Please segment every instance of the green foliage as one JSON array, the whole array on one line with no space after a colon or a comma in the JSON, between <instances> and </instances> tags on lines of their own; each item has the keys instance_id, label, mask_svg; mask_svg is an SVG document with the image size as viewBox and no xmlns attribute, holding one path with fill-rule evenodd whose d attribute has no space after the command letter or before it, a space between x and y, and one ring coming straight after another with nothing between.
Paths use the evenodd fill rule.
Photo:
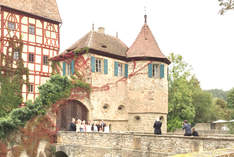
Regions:
<instances>
[{"instance_id":1,"label":"green foliage","mask_svg":"<svg viewBox=\"0 0 234 157\"><path fill-rule=\"evenodd\" d=\"M227 97L227 101L228 107L234 109L234 88L232 88L229 92L228 90Z\"/></svg>"},{"instance_id":2,"label":"green foliage","mask_svg":"<svg viewBox=\"0 0 234 157\"><path fill-rule=\"evenodd\" d=\"M8 48L6 54L2 53L0 53L0 63L1 61L0 71L0 117L6 116L9 112L16 108L21 104L23 100L21 90L22 92L22 88L23 84L28 84L28 69L24 67L22 56L23 47L23 43L21 39L10 38L8 42ZM17 60L14 56L14 52L18 52ZM23 76L27 76L26 77L25 81Z\"/></svg>"},{"instance_id":3,"label":"green foliage","mask_svg":"<svg viewBox=\"0 0 234 157\"><path fill-rule=\"evenodd\" d=\"M219 98L224 100L227 101L227 92L220 89L213 89L209 90L205 90L210 93L211 93L213 97Z\"/></svg>"},{"instance_id":4,"label":"green foliage","mask_svg":"<svg viewBox=\"0 0 234 157\"><path fill-rule=\"evenodd\" d=\"M212 97L210 93L205 91L199 90L196 93L195 91L192 97L193 99L193 103L195 107L196 115L195 113L194 123L209 122L213 120L215 116L215 112L211 112L212 106L213 108L212 101Z\"/></svg>"},{"instance_id":5,"label":"green foliage","mask_svg":"<svg viewBox=\"0 0 234 157\"><path fill-rule=\"evenodd\" d=\"M60 72L61 67L60 62L53 60L51 62L52 74L59 74Z\"/></svg>"},{"instance_id":6,"label":"green foliage","mask_svg":"<svg viewBox=\"0 0 234 157\"><path fill-rule=\"evenodd\" d=\"M234 0L218 0L219 1L219 5L221 6L220 14L222 15L226 12L225 11L229 10L233 10L234 8Z\"/></svg>"},{"instance_id":7,"label":"green foliage","mask_svg":"<svg viewBox=\"0 0 234 157\"><path fill-rule=\"evenodd\" d=\"M57 75L53 75L46 83L39 87L39 91L40 95L36 99L34 103L30 102L31 101L27 102L27 106L23 108L17 108L12 110L9 115L8 115L4 117L0 118L0 139L4 139L5 138L11 133L20 127L23 127L27 121L36 116L45 114L47 109L53 104L57 101L63 98L69 97L72 86L72 85L71 81L66 77L61 76Z\"/></svg>"},{"instance_id":8,"label":"green foliage","mask_svg":"<svg viewBox=\"0 0 234 157\"><path fill-rule=\"evenodd\" d=\"M230 134L234 134L234 122L230 122L232 123L228 123L229 132Z\"/></svg>"},{"instance_id":9,"label":"green foliage","mask_svg":"<svg viewBox=\"0 0 234 157\"><path fill-rule=\"evenodd\" d=\"M79 87L86 90L90 92L91 90L90 84L87 83L81 80L75 80L74 85L74 87Z\"/></svg>"},{"instance_id":10,"label":"green foliage","mask_svg":"<svg viewBox=\"0 0 234 157\"><path fill-rule=\"evenodd\" d=\"M82 53L83 52L88 53L89 49L88 47L84 47L84 48L74 50L73 52L76 54Z\"/></svg>"},{"instance_id":11,"label":"green foliage","mask_svg":"<svg viewBox=\"0 0 234 157\"><path fill-rule=\"evenodd\" d=\"M169 109L168 114L168 130L172 130L178 127L181 127L181 122L186 119L187 120L191 122L193 121L195 114L195 108L192 102L193 86L191 85L193 85L190 81L192 77L191 72L190 73L191 68L188 64L184 62L182 56L178 55L176 55L172 53L169 58L172 62L170 66L169 77L169 100L168 105Z\"/></svg>"}]
</instances>

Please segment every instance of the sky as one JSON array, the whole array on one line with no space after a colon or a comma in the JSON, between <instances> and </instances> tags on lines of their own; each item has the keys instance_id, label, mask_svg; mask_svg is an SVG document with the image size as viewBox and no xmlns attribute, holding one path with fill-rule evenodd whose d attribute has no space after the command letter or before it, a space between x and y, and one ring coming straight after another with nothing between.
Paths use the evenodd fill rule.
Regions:
<instances>
[{"instance_id":1,"label":"sky","mask_svg":"<svg viewBox=\"0 0 234 157\"><path fill-rule=\"evenodd\" d=\"M216 89L229 90L234 87L234 11L228 11L224 16L219 15L220 8L218 4L218 0L57 0L60 15L63 21L60 30L60 38L61 52L70 46L76 41L82 37L92 29L93 23L96 31L100 27L104 27L106 34L115 36L117 31L120 38L129 48L134 41L144 23L144 14L147 13L147 22L163 54L168 57L170 53L181 54L185 61L193 67L192 72L197 77L200 82L202 89Z\"/></svg>"}]
</instances>

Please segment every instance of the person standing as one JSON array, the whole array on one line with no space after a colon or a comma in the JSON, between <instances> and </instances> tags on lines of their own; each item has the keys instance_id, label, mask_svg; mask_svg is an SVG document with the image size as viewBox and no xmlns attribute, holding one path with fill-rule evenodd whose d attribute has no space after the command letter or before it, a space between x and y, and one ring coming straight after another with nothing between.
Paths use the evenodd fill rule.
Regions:
<instances>
[{"instance_id":1,"label":"person standing","mask_svg":"<svg viewBox=\"0 0 234 157\"><path fill-rule=\"evenodd\" d=\"M161 121L157 119L155 122L153 128L154 126L154 134L161 134L161 130L162 122Z\"/></svg>"},{"instance_id":2,"label":"person standing","mask_svg":"<svg viewBox=\"0 0 234 157\"><path fill-rule=\"evenodd\" d=\"M72 118L72 121L69 126L69 131L76 131L76 127L75 120L76 122L75 118Z\"/></svg>"},{"instance_id":3,"label":"person standing","mask_svg":"<svg viewBox=\"0 0 234 157\"><path fill-rule=\"evenodd\" d=\"M191 132L191 125L187 123L189 122L186 120L184 120L183 126L183 130L185 130L184 136L191 136L192 135Z\"/></svg>"}]
</instances>

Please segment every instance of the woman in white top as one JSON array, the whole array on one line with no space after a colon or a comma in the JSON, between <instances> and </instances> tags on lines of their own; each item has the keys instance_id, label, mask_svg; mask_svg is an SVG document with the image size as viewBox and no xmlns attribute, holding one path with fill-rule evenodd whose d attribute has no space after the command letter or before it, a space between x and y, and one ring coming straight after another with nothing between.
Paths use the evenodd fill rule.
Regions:
<instances>
[{"instance_id":1,"label":"woman in white top","mask_svg":"<svg viewBox=\"0 0 234 157\"><path fill-rule=\"evenodd\" d=\"M104 128L104 133L109 133L110 132L110 128L109 125L111 124L107 123L106 124Z\"/></svg>"},{"instance_id":2,"label":"woman in white top","mask_svg":"<svg viewBox=\"0 0 234 157\"><path fill-rule=\"evenodd\" d=\"M80 132L85 132L86 130L85 124L85 120L83 120L80 127Z\"/></svg>"},{"instance_id":3,"label":"woman in white top","mask_svg":"<svg viewBox=\"0 0 234 157\"><path fill-rule=\"evenodd\" d=\"M94 132L98 132L97 122L95 121L93 125L93 130Z\"/></svg>"},{"instance_id":4,"label":"woman in white top","mask_svg":"<svg viewBox=\"0 0 234 157\"><path fill-rule=\"evenodd\" d=\"M86 132L92 132L91 127L90 121L89 120L86 126Z\"/></svg>"},{"instance_id":5,"label":"woman in white top","mask_svg":"<svg viewBox=\"0 0 234 157\"><path fill-rule=\"evenodd\" d=\"M76 132L80 132L81 120L79 118L76 122Z\"/></svg>"}]
</instances>

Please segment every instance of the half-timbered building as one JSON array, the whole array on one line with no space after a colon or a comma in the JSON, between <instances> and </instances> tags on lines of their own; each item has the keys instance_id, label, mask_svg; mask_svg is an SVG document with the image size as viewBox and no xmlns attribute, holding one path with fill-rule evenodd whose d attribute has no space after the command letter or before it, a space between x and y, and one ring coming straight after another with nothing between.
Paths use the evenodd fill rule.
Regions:
<instances>
[{"instance_id":1,"label":"half-timbered building","mask_svg":"<svg viewBox=\"0 0 234 157\"><path fill-rule=\"evenodd\" d=\"M56 2L56 0L46 0L48 1L40 0L1 0L0 3L0 52L5 54L9 46L9 40L12 38L22 40L23 44L23 48L22 57L24 61L24 67L29 68L29 85L23 85L22 92L23 97L24 101L29 100L34 100L38 94L38 87L46 81L52 72L48 58L58 55L59 51L60 44L59 37L59 24L61 23L61 19L59 13ZM15 59L17 59L18 50L14 50ZM5 64L2 61L1 64Z\"/></svg>"}]
</instances>

